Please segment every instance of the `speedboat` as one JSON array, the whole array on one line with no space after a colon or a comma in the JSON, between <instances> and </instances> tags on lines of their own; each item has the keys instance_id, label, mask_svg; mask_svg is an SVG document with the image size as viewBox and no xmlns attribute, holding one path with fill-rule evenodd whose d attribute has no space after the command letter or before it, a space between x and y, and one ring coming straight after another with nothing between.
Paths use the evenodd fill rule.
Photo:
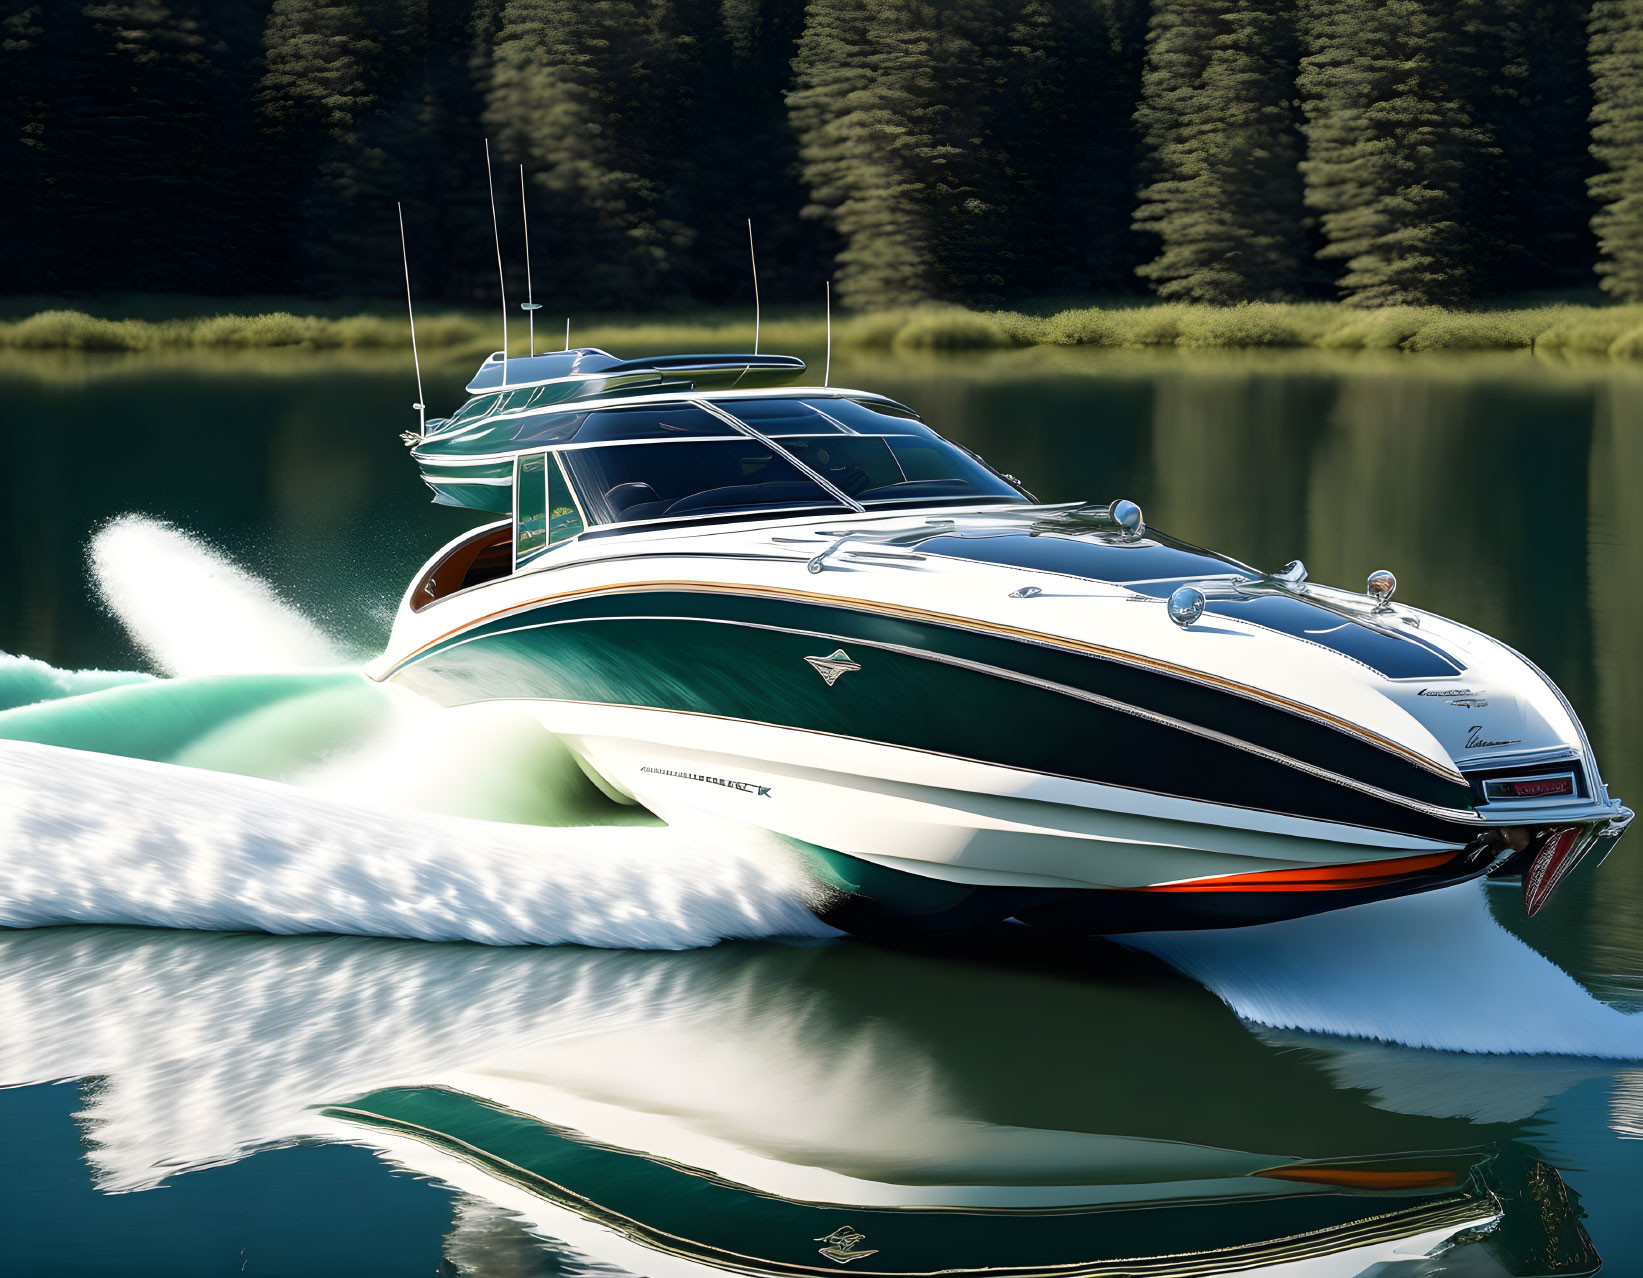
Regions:
<instances>
[{"instance_id":1,"label":"speedboat","mask_svg":"<svg viewBox=\"0 0 1643 1278\"><path fill-rule=\"evenodd\" d=\"M803 361L775 355L676 355L632 361L590 347L534 357L489 356L453 417L431 421L408 442L435 501L501 515L444 545L412 580L372 676L448 705L515 702L561 738L604 791L672 822L710 817L772 833L810 859L842 926L964 927L1006 920L1084 933L1238 926L1295 917L1491 876L1520 879L1532 915L1579 864L1600 863L1633 818L1603 784L1591 746L1566 697L1527 657L1465 625L1393 601L1393 574L1374 572L1363 594L1312 583L1299 561L1269 572L1159 533L1132 501L1047 504L890 398L864 390L793 385Z\"/></svg>"}]
</instances>

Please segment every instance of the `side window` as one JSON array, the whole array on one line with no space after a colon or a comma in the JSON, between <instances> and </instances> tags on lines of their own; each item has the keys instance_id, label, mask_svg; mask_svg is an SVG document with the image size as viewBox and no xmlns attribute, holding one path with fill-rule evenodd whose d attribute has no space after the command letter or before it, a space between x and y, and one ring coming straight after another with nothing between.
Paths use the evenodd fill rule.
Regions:
<instances>
[{"instance_id":1,"label":"side window","mask_svg":"<svg viewBox=\"0 0 1643 1278\"><path fill-rule=\"evenodd\" d=\"M548 509L547 456L544 452L516 457L514 467L514 566L515 570L539 556L549 548L548 527Z\"/></svg>"},{"instance_id":2,"label":"side window","mask_svg":"<svg viewBox=\"0 0 1643 1278\"><path fill-rule=\"evenodd\" d=\"M557 455L549 456L548 488L548 544L553 545L580 534L584 529L584 522L562 469Z\"/></svg>"}]
</instances>

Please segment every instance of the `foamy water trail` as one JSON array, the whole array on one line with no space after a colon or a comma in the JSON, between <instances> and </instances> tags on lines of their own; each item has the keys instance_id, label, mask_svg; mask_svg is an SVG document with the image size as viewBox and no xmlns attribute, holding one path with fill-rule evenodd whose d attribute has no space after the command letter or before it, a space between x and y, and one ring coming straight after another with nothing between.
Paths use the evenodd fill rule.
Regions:
<instances>
[{"instance_id":1,"label":"foamy water trail","mask_svg":"<svg viewBox=\"0 0 1643 1278\"><path fill-rule=\"evenodd\" d=\"M1210 989L1244 1019L1262 1025L1466 1053L1514 1053L1643 1059L1643 1015L1630 1015L1606 1006L1540 953L1504 929L1491 916L1481 881L1443 890L1260 927L1201 932L1150 934L1118 938L1155 954Z\"/></svg>"},{"instance_id":2,"label":"foamy water trail","mask_svg":"<svg viewBox=\"0 0 1643 1278\"><path fill-rule=\"evenodd\" d=\"M128 684L151 681L153 676L139 672L94 669L72 670L60 669L33 658L0 652L0 712L63 698L82 695Z\"/></svg>"},{"instance_id":3,"label":"foamy water trail","mask_svg":"<svg viewBox=\"0 0 1643 1278\"><path fill-rule=\"evenodd\" d=\"M487 1052L514 1050L567 1036L667 1024L711 997L715 955L676 956L567 948L502 950L460 945L429 946L351 938L279 938L105 929L53 929L0 935L0 1087L80 1077L97 1079L78 1118L87 1139L86 1158L103 1190L147 1189L174 1173L231 1161L253 1150L325 1133L314 1107L339 1102L392 1081L423 1082Z\"/></svg>"},{"instance_id":4,"label":"foamy water trail","mask_svg":"<svg viewBox=\"0 0 1643 1278\"><path fill-rule=\"evenodd\" d=\"M202 540L167 523L144 516L124 515L104 526L91 541L91 573L103 600L158 669L175 676L253 671L265 673L341 665L346 659L339 646L266 583Z\"/></svg>"},{"instance_id":5,"label":"foamy water trail","mask_svg":"<svg viewBox=\"0 0 1643 1278\"><path fill-rule=\"evenodd\" d=\"M280 933L325 932L500 944L558 944L665 949L691 948L733 938L832 934L810 911L818 890L797 860L774 843L665 828L513 826L368 806L267 781L7 741L0 748L0 926L21 927L80 922Z\"/></svg>"}]
</instances>

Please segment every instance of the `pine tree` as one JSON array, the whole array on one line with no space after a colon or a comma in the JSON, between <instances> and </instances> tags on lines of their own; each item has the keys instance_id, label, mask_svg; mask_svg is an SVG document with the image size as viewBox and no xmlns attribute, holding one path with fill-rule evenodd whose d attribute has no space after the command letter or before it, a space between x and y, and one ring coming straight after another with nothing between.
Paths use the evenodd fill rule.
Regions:
<instances>
[{"instance_id":1,"label":"pine tree","mask_svg":"<svg viewBox=\"0 0 1643 1278\"><path fill-rule=\"evenodd\" d=\"M1590 222L1595 209L1587 186L1596 168L1590 151L1570 141L1586 133L1593 103L1586 44L1590 0L1498 0L1471 64L1478 69L1476 88L1483 104L1483 116L1502 150L1501 197L1479 209L1479 229L1500 239L1495 275L1512 289L1565 288L1588 284L1597 249Z\"/></svg>"},{"instance_id":2,"label":"pine tree","mask_svg":"<svg viewBox=\"0 0 1643 1278\"><path fill-rule=\"evenodd\" d=\"M343 291L359 277L353 258L354 236L340 233L357 225L362 170L380 158L367 153L362 136L368 121L380 109L379 86L383 74L382 9L370 0L274 0L265 35L266 67L259 89L268 148L270 185L284 195L279 206L283 215L274 228L283 240L281 256L297 264L303 281L318 291Z\"/></svg>"},{"instance_id":3,"label":"pine tree","mask_svg":"<svg viewBox=\"0 0 1643 1278\"><path fill-rule=\"evenodd\" d=\"M1589 185L1599 209L1592 221L1601 254L1597 270L1603 288L1613 296L1629 302L1643 301L1643 0L1594 0L1590 25L1590 53L1595 102L1592 114L1592 153L1601 167Z\"/></svg>"},{"instance_id":4,"label":"pine tree","mask_svg":"<svg viewBox=\"0 0 1643 1278\"><path fill-rule=\"evenodd\" d=\"M807 198L799 173L798 144L783 100L803 19L803 5L787 0L680 0L680 17L696 51L690 73L696 84L693 114L681 123L677 144L679 159L670 196L679 220L696 231L689 255L680 260L676 276L694 299L745 306L751 299L746 221L753 220L763 301L794 301L819 308L836 241L826 228L799 216Z\"/></svg>"},{"instance_id":5,"label":"pine tree","mask_svg":"<svg viewBox=\"0 0 1643 1278\"><path fill-rule=\"evenodd\" d=\"M945 5L915 0L813 0L795 61L795 85L788 98L811 199L808 213L828 219L844 243L837 260L837 294L848 306L871 307L933 300L983 300L998 294L1004 282L999 270L997 211L989 199L999 159L987 136L987 109L999 75L995 52L1006 29L1002 15L989 0L967 0Z\"/></svg>"},{"instance_id":6,"label":"pine tree","mask_svg":"<svg viewBox=\"0 0 1643 1278\"><path fill-rule=\"evenodd\" d=\"M1155 10L1149 30L1146 70L1137 121L1147 146L1148 183L1141 191L1135 226L1158 237L1158 254L1138 270L1164 298L1216 303L1284 297L1295 289L1301 271L1299 140L1292 113L1295 70L1293 0L1169 0Z\"/></svg>"},{"instance_id":7,"label":"pine tree","mask_svg":"<svg viewBox=\"0 0 1643 1278\"><path fill-rule=\"evenodd\" d=\"M693 114L696 86L683 70L693 52L670 3L617 0L507 0L496 40L486 115L498 152L510 162L526 163L542 222L575 250L553 259L554 288L559 294L586 303L654 302L675 289L673 271L691 246L692 232L669 208L679 126Z\"/></svg>"},{"instance_id":8,"label":"pine tree","mask_svg":"<svg viewBox=\"0 0 1643 1278\"><path fill-rule=\"evenodd\" d=\"M53 62L44 39L43 6L35 0L3 0L0 4L0 74L8 90L0 96L0 166L13 189L12 196L0 204L0 233L7 244L29 248L0 254L0 292L32 292L51 287L57 265L51 219L46 215L55 186L47 135Z\"/></svg>"},{"instance_id":9,"label":"pine tree","mask_svg":"<svg viewBox=\"0 0 1643 1278\"><path fill-rule=\"evenodd\" d=\"M1498 193L1500 150L1489 130L1480 124L1478 104L1465 92L1491 69L1467 64L1483 0L1389 0L1370 6L1355 0L1303 0L1304 51L1299 80L1307 117L1306 199L1321 216L1324 260L1345 265L1337 284L1346 300L1354 305L1455 304L1468 300L1497 248L1486 234L1484 212Z\"/></svg>"},{"instance_id":10,"label":"pine tree","mask_svg":"<svg viewBox=\"0 0 1643 1278\"><path fill-rule=\"evenodd\" d=\"M997 104L990 110L990 134L1001 158L996 203L1001 207L1001 270L1009 296L1132 289L1137 247L1130 223L1138 145L1131 119L1139 91L1146 9L1138 0L1025 0L1011 17Z\"/></svg>"},{"instance_id":11,"label":"pine tree","mask_svg":"<svg viewBox=\"0 0 1643 1278\"><path fill-rule=\"evenodd\" d=\"M188 289L208 275L219 228L194 222L193 214L209 205L215 153L214 69L199 24L182 6L172 7L158 0L110 0L106 2L39 5L31 18L14 10L8 34L26 47L18 52L28 65L15 106L27 142L19 158L40 184L35 212L39 236L30 249L50 264L49 286L61 289Z\"/></svg>"}]
</instances>

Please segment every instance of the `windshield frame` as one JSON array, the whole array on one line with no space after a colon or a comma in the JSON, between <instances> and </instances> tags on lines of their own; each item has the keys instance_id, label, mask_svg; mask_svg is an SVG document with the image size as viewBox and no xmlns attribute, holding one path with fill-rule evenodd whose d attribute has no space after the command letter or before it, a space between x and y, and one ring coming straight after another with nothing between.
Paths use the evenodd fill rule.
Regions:
<instances>
[{"instance_id":1,"label":"windshield frame","mask_svg":"<svg viewBox=\"0 0 1643 1278\"><path fill-rule=\"evenodd\" d=\"M651 530L673 525L770 519L787 520L808 515L859 515L927 507L984 506L998 504L1032 504L1032 496L973 452L939 434L902 405L886 400L901 412L884 414L915 426L907 435L930 436L975 463L1005 486L1010 492L877 499L865 504L855 500L787 448L778 437L768 436L734 414L737 398L721 403L705 396L685 394L668 399L701 409L726 424L726 435L668 439L632 439L577 442L549 445L543 451L571 453L586 450L655 444L715 442L737 437L753 439L780 457L834 500L811 505L756 507L740 510L667 515L631 520L600 518L602 503L589 502L578 466L566 465L562 470L584 515L585 530L559 545L627 530ZM880 438L885 436L855 429L805 397L804 405L849 436ZM825 391L815 395L817 400L855 398Z\"/></svg>"}]
</instances>

